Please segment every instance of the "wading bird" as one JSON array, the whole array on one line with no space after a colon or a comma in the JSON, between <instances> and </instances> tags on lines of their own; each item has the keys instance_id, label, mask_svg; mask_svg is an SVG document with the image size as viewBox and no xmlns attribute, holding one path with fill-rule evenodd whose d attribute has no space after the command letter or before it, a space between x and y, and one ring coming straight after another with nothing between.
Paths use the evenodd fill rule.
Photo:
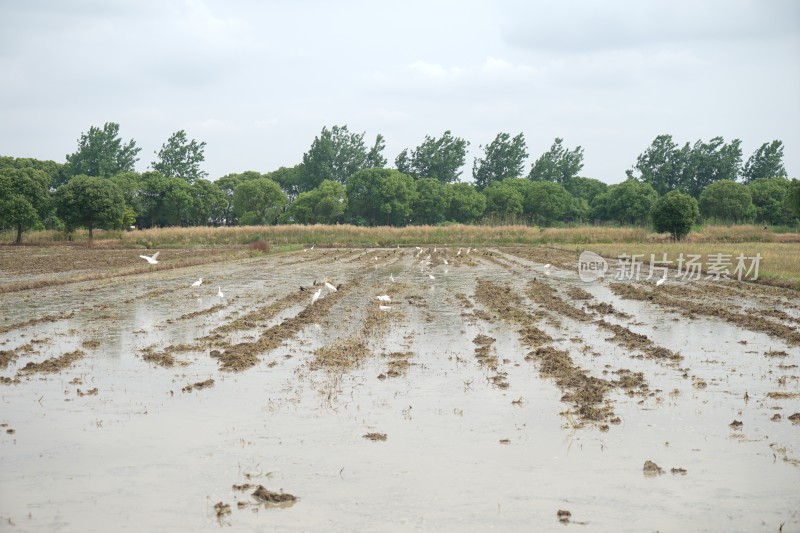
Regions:
<instances>
[{"instance_id":1,"label":"wading bird","mask_svg":"<svg viewBox=\"0 0 800 533\"><path fill-rule=\"evenodd\" d=\"M392 273L390 273L390 280L393 284L395 281Z\"/></svg>"},{"instance_id":2,"label":"wading bird","mask_svg":"<svg viewBox=\"0 0 800 533\"><path fill-rule=\"evenodd\" d=\"M145 260L150 264L156 264L158 263L157 258L160 253L160 252L161 251L157 252L151 256L141 255L139 257Z\"/></svg>"},{"instance_id":3,"label":"wading bird","mask_svg":"<svg viewBox=\"0 0 800 533\"><path fill-rule=\"evenodd\" d=\"M380 295L382 296L378 296L377 299L382 302L387 302L387 303L391 302L391 298L387 295Z\"/></svg>"},{"instance_id":4,"label":"wading bird","mask_svg":"<svg viewBox=\"0 0 800 533\"><path fill-rule=\"evenodd\" d=\"M320 298L321 294L321 289L318 289L314 294L312 297L312 304L313 304Z\"/></svg>"},{"instance_id":5,"label":"wading bird","mask_svg":"<svg viewBox=\"0 0 800 533\"><path fill-rule=\"evenodd\" d=\"M323 279L324 285L327 289L328 289L333 292L337 292L337 288L333 285L330 282L327 278L324 281Z\"/></svg>"},{"instance_id":6,"label":"wading bird","mask_svg":"<svg viewBox=\"0 0 800 533\"><path fill-rule=\"evenodd\" d=\"M430 274L428 275L431 280L435 280L435 279L434 275Z\"/></svg>"},{"instance_id":7,"label":"wading bird","mask_svg":"<svg viewBox=\"0 0 800 533\"><path fill-rule=\"evenodd\" d=\"M202 283L202 278L199 278L198 280L191 284L193 285L190 286L195 287L199 287Z\"/></svg>"},{"instance_id":8,"label":"wading bird","mask_svg":"<svg viewBox=\"0 0 800 533\"><path fill-rule=\"evenodd\" d=\"M391 306L380 305L379 308L382 311L389 311L391 308Z\"/></svg>"},{"instance_id":9,"label":"wading bird","mask_svg":"<svg viewBox=\"0 0 800 533\"><path fill-rule=\"evenodd\" d=\"M665 277L660 278L657 282L656 280L656 286L660 286L661 285L665 282L666 277L666 273L664 276Z\"/></svg>"},{"instance_id":10,"label":"wading bird","mask_svg":"<svg viewBox=\"0 0 800 533\"><path fill-rule=\"evenodd\" d=\"M221 299L225 298L224 297L224 295L222 291L221 292L221 287L218 287L218 297Z\"/></svg>"}]
</instances>

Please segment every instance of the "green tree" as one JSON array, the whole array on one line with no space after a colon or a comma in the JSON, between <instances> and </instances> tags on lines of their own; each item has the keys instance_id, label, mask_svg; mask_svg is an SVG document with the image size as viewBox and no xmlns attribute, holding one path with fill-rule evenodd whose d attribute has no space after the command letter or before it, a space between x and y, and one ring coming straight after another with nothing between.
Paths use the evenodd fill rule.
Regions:
<instances>
[{"instance_id":1,"label":"green tree","mask_svg":"<svg viewBox=\"0 0 800 533\"><path fill-rule=\"evenodd\" d=\"M577 176L565 180L563 184L564 188L572 195L576 198L584 200L589 203L599 194L603 192L607 189L608 185L600 180Z\"/></svg>"},{"instance_id":2,"label":"green tree","mask_svg":"<svg viewBox=\"0 0 800 533\"><path fill-rule=\"evenodd\" d=\"M528 156L524 135L520 133L512 139L508 133L499 133L493 141L485 146L481 146L484 150L484 158L475 158L473 166L473 177L478 188L483 190L489 183L509 178L516 178L522 176L524 169L524 163Z\"/></svg>"},{"instance_id":3,"label":"green tree","mask_svg":"<svg viewBox=\"0 0 800 533\"><path fill-rule=\"evenodd\" d=\"M690 160L691 148L688 143L682 148L678 147L671 135L659 135L643 153L639 155L633 169L639 172L638 180L650 185L661 195L675 189L684 189L685 177ZM634 178L633 170L626 171L629 178Z\"/></svg>"},{"instance_id":4,"label":"green tree","mask_svg":"<svg viewBox=\"0 0 800 533\"><path fill-rule=\"evenodd\" d=\"M208 173L200 169L200 165L204 160L204 149L207 143L194 140L188 141L185 130L179 130L171 135L167 141L157 153L157 160L151 163L152 169L167 177L181 178L192 184L195 180L207 178Z\"/></svg>"},{"instance_id":5,"label":"green tree","mask_svg":"<svg viewBox=\"0 0 800 533\"><path fill-rule=\"evenodd\" d=\"M385 142L384 138L380 133L376 137L376 141L367 153L366 159L365 168L384 168L388 160L383 156L383 151L385 148Z\"/></svg>"},{"instance_id":6,"label":"green tree","mask_svg":"<svg viewBox=\"0 0 800 533\"><path fill-rule=\"evenodd\" d=\"M233 199L236 186L243 182L268 176L263 175L255 171L244 171L246 172L228 174L220 178L215 182L224 195L226 200L222 215L224 224L228 226L234 226L238 224L238 219L233 208ZM281 169L278 169L277 173L282 176ZM286 191L281 183L278 184Z\"/></svg>"},{"instance_id":7,"label":"green tree","mask_svg":"<svg viewBox=\"0 0 800 533\"><path fill-rule=\"evenodd\" d=\"M700 195L699 203L701 212L706 219L715 219L721 221L734 223L739 222L744 222L752 220L756 211L752 201L752 196L747 186L731 180L720 180L707 186Z\"/></svg>"},{"instance_id":8,"label":"green tree","mask_svg":"<svg viewBox=\"0 0 800 533\"><path fill-rule=\"evenodd\" d=\"M524 200L524 210L535 224L542 226L549 226L556 222L564 219L573 207L573 198L567 190L560 184L546 181L535 181L528 186Z\"/></svg>"},{"instance_id":9,"label":"green tree","mask_svg":"<svg viewBox=\"0 0 800 533\"><path fill-rule=\"evenodd\" d=\"M143 192L144 185L140 174L135 172L122 172L111 177L110 180L117 185L121 192L125 201L126 207L130 209L132 214L136 223L138 219L145 211L143 200L144 199Z\"/></svg>"},{"instance_id":10,"label":"green tree","mask_svg":"<svg viewBox=\"0 0 800 533\"><path fill-rule=\"evenodd\" d=\"M785 202L785 209L796 218L800 218L800 182L796 179L792 179L790 183L789 191L788 191Z\"/></svg>"},{"instance_id":11,"label":"green tree","mask_svg":"<svg viewBox=\"0 0 800 533\"><path fill-rule=\"evenodd\" d=\"M20 168L6 167L0 169L0 224L14 226L17 230L15 244L21 244L23 232L39 223L48 215L50 208L49 186L51 181L50 177L43 171L30 166Z\"/></svg>"},{"instance_id":12,"label":"green tree","mask_svg":"<svg viewBox=\"0 0 800 533\"><path fill-rule=\"evenodd\" d=\"M580 171L583 167L583 149L579 146L572 150L570 150L562 146L563 139L559 138L555 138L554 142L550 149L541 155L534 163L528 176L529 179L535 181L550 181L562 184L571 177L577 176Z\"/></svg>"},{"instance_id":13,"label":"green tree","mask_svg":"<svg viewBox=\"0 0 800 533\"><path fill-rule=\"evenodd\" d=\"M733 181L737 179L741 165L742 152L740 147L741 141L737 138L726 145L722 137L716 137L707 143L698 140L692 149L690 157L690 169L683 189L697 199L703 190L711 184L722 180Z\"/></svg>"},{"instance_id":14,"label":"green tree","mask_svg":"<svg viewBox=\"0 0 800 533\"><path fill-rule=\"evenodd\" d=\"M276 182L287 195L290 200L292 200L300 193L300 183L299 179L302 165L298 164L293 167L280 167L276 170L265 174L264 176Z\"/></svg>"},{"instance_id":15,"label":"green tree","mask_svg":"<svg viewBox=\"0 0 800 533\"><path fill-rule=\"evenodd\" d=\"M300 191L308 191L316 187L324 180L332 180L346 185L349 176L362 169L368 168L370 164L379 163L382 157L380 153L383 148L383 138L379 135L373 148L368 151L364 143L364 134L350 133L346 125L341 127L335 125L330 129L323 127L321 134L315 138L308 152L303 155L302 165L299 170L298 183Z\"/></svg>"},{"instance_id":16,"label":"green tree","mask_svg":"<svg viewBox=\"0 0 800 533\"><path fill-rule=\"evenodd\" d=\"M523 207L524 197L517 187L511 185L508 179L501 182L492 182L482 191L486 198L486 214L490 214L503 219L507 219L517 217L523 213Z\"/></svg>"},{"instance_id":17,"label":"green tree","mask_svg":"<svg viewBox=\"0 0 800 533\"><path fill-rule=\"evenodd\" d=\"M136 147L134 139L124 144L119 136L119 124L109 122L104 125L102 129L92 126L87 133L82 133L78 143L78 150L74 153L66 156L67 162L64 169L64 175L67 180L74 176L81 175L94 176L108 178L121 172L133 171L140 148Z\"/></svg>"},{"instance_id":18,"label":"green tree","mask_svg":"<svg viewBox=\"0 0 800 533\"><path fill-rule=\"evenodd\" d=\"M287 208L285 213L281 215L280 221L286 223L311 224L332 224L343 222L348 205L345 185L331 180L324 180L317 188L299 194L296 198Z\"/></svg>"},{"instance_id":19,"label":"green tree","mask_svg":"<svg viewBox=\"0 0 800 533\"><path fill-rule=\"evenodd\" d=\"M233 203L234 212L239 219L239 223L243 225L270 225L276 223L280 214L283 210L287 203L287 197L278 184L267 178L259 178L257 179L244 181L237 186L234 192Z\"/></svg>"},{"instance_id":20,"label":"green tree","mask_svg":"<svg viewBox=\"0 0 800 533\"><path fill-rule=\"evenodd\" d=\"M396 157L395 164L399 171L411 175L416 179L427 178L434 178L444 183L456 182L461 174L460 168L465 164L466 149L469 144L466 140L453 136L448 129L440 138L434 138L426 135L423 143L410 152L406 148Z\"/></svg>"},{"instance_id":21,"label":"green tree","mask_svg":"<svg viewBox=\"0 0 800 533\"><path fill-rule=\"evenodd\" d=\"M786 210L786 200L792 183L788 179L782 178L774 177L772 178L760 178L752 180L746 185L750 192L755 210L755 219L757 222L766 223L774 225L790 223L793 217L791 213Z\"/></svg>"},{"instance_id":22,"label":"green tree","mask_svg":"<svg viewBox=\"0 0 800 533\"><path fill-rule=\"evenodd\" d=\"M652 210L652 218L655 230L659 232L669 232L675 240L680 240L688 234L699 215L699 209L698 204L694 197L677 190L672 190L658 200Z\"/></svg>"},{"instance_id":23,"label":"green tree","mask_svg":"<svg viewBox=\"0 0 800 533\"><path fill-rule=\"evenodd\" d=\"M620 224L644 224L649 220L651 210L659 198L658 194L650 184L633 179L629 179L621 183L610 186L606 191L595 196L590 206L589 217L594 220L614 221Z\"/></svg>"},{"instance_id":24,"label":"green tree","mask_svg":"<svg viewBox=\"0 0 800 533\"><path fill-rule=\"evenodd\" d=\"M224 213L227 206L227 198L223 192L216 183L203 179L198 179L191 184L190 191L190 195L191 199L187 221L192 226L209 225L218 226L224 223Z\"/></svg>"},{"instance_id":25,"label":"green tree","mask_svg":"<svg viewBox=\"0 0 800 533\"><path fill-rule=\"evenodd\" d=\"M481 219L486 209L486 196L482 194L473 185L466 183L453 183L445 185L449 200L446 220L467 224L476 222Z\"/></svg>"},{"instance_id":26,"label":"green tree","mask_svg":"<svg viewBox=\"0 0 800 533\"><path fill-rule=\"evenodd\" d=\"M348 181L347 191L349 210L351 217L356 223L367 224L372 226L379 225L405 226L411 218L413 203L417 194L413 178L394 169L380 169L374 168L362 170L352 175Z\"/></svg>"},{"instance_id":27,"label":"green tree","mask_svg":"<svg viewBox=\"0 0 800 533\"><path fill-rule=\"evenodd\" d=\"M745 164L742 170L742 176L746 184L758 179L773 178L787 178L787 173L783 163L783 143L779 140L775 140L770 143L765 143L754 152Z\"/></svg>"},{"instance_id":28,"label":"green tree","mask_svg":"<svg viewBox=\"0 0 800 533\"><path fill-rule=\"evenodd\" d=\"M416 198L412 205L414 224L420 224L435 225L445 221L449 202L447 185L433 178L422 178L415 181L416 191Z\"/></svg>"},{"instance_id":29,"label":"green tree","mask_svg":"<svg viewBox=\"0 0 800 533\"><path fill-rule=\"evenodd\" d=\"M70 231L78 227L86 227L89 232L89 240L93 240L93 228L111 228L120 227L123 223L125 212L125 202L119 187L112 181L95 176L78 175L74 177L66 184L59 187L55 193L55 204L58 215Z\"/></svg>"}]
</instances>

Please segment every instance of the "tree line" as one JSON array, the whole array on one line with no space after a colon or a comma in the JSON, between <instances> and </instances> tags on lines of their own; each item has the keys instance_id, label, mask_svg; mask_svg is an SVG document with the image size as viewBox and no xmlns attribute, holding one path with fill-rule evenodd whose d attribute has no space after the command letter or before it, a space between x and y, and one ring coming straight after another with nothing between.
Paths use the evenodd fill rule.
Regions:
<instances>
[{"instance_id":1,"label":"tree line","mask_svg":"<svg viewBox=\"0 0 800 533\"><path fill-rule=\"evenodd\" d=\"M581 176L584 155L582 147L569 148L560 137L525 170L529 155L523 134L499 133L473 161L472 182L461 181L469 142L446 131L440 137L426 136L418 146L402 150L388 168L383 135L377 135L373 143L344 126L323 127L297 165L268 172L247 171L225 175L212 182L202 168L206 143L190 139L184 130L173 133L161 147L146 172L134 171L141 150L133 140L123 141L117 123L107 123L101 128L93 126L79 137L77 150L62 163L0 156L0 225L17 229L18 244L24 231L35 227L64 230L105 228L340 223L372 226L379 225L510 222L547 226L579 223L652 224L657 231L668 231L680 239L701 216L706 220L796 225L800 208L800 181L789 180L783 162L783 143L778 140L762 144L743 165L739 139L726 143L722 137L678 145L670 135L660 135L639 155L623 182L611 186L597 179Z\"/></svg>"}]
</instances>

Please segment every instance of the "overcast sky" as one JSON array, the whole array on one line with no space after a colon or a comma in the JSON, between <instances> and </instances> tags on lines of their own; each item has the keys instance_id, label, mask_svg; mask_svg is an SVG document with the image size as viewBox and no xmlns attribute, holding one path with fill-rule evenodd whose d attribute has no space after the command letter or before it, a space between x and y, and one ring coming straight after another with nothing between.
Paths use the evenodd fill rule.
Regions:
<instances>
[{"instance_id":1,"label":"overcast sky","mask_svg":"<svg viewBox=\"0 0 800 533\"><path fill-rule=\"evenodd\" d=\"M632 1L417 0L392 2L359 0L135 0L0 1L0 155L62 161L76 149L80 133L109 121L119 123L122 139L134 139L142 150L136 170L146 170L170 134L183 128L191 138L207 142L205 169L213 180L227 173L254 170L263 172L297 164L323 126L347 125L351 131L365 132L369 145L380 132L386 139L385 155L391 166L397 154L447 130L471 143L462 179L471 179L472 160L499 132L524 133L531 156L525 169L560 136L569 148L580 144L585 151L583 175L615 184L657 135L667 133L680 143L719 136L742 139L744 162L761 143L781 138L785 146L784 162L791 177L800 177L800 2L792 0Z\"/></svg>"}]
</instances>

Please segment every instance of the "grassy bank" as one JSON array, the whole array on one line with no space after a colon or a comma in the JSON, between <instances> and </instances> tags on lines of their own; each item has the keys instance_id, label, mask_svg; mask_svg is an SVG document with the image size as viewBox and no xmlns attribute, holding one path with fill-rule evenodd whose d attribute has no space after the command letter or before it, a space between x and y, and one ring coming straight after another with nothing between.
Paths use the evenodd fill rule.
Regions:
<instances>
[{"instance_id":1,"label":"grassy bank","mask_svg":"<svg viewBox=\"0 0 800 533\"><path fill-rule=\"evenodd\" d=\"M519 226L477 226L459 225L439 226L379 227L371 228L346 225L270 226L168 228L126 232L95 231L95 241L114 242L124 246L151 248L250 244L261 241L274 245L291 244L309 246L386 246L437 245L468 246L536 244L658 243L670 242L670 235L651 233L643 228L623 228L592 226L541 229L537 227ZM690 243L791 242L800 243L800 233L776 233L761 226L741 225L737 226L705 226L690 234L684 242ZM67 237L61 231L26 232L24 242L30 244L40 244L66 241ZM72 242L86 242L88 238L86 231L77 231L71 235ZM14 235L7 232L1 236L3 242L13 242Z\"/></svg>"}]
</instances>

